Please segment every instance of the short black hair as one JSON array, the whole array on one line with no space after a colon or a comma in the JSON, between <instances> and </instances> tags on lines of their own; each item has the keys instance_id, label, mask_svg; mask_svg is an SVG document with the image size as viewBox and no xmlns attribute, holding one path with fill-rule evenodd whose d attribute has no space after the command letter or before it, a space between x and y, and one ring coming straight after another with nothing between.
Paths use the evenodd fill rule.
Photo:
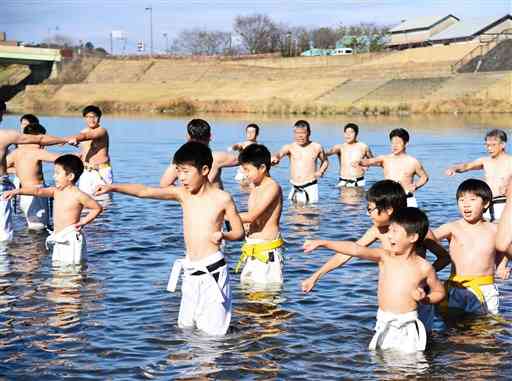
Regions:
<instances>
[{"instance_id":1,"label":"short black hair","mask_svg":"<svg viewBox=\"0 0 512 381\"><path fill-rule=\"evenodd\" d=\"M102 113L99 107L98 107L94 105L89 105L85 107L82 112L82 115L84 118L87 114L92 112L93 113L97 115L98 119L101 119Z\"/></svg>"},{"instance_id":2,"label":"short black hair","mask_svg":"<svg viewBox=\"0 0 512 381\"><path fill-rule=\"evenodd\" d=\"M501 141L505 143L507 142L507 136L506 132L500 129L494 129L486 133L485 140L486 140L491 137L497 138Z\"/></svg>"},{"instance_id":3,"label":"short black hair","mask_svg":"<svg viewBox=\"0 0 512 381\"><path fill-rule=\"evenodd\" d=\"M349 123L344 126L344 132L349 128L354 130L356 136L357 136L359 132L359 128L357 124L353 123Z\"/></svg>"},{"instance_id":4,"label":"short black hair","mask_svg":"<svg viewBox=\"0 0 512 381\"><path fill-rule=\"evenodd\" d=\"M239 156L239 160L240 164L250 164L258 168L261 165L265 165L268 173L271 167L271 155L269 150L264 145L258 144L249 144L246 148L242 150Z\"/></svg>"},{"instance_id":5,"label":"short black hair","mask_svg":"<svg viewBox=\"0 0 512 381\"><path fill-rule=\"evenodd\" d=\"M29 124L35 123L39 123L39 119L34 115L32 114L26 114L20 117L20 122L24 121L22 120L26 120L30 123Z\"/></svg>"},{"instance_id":6,"label":"short black hair","mask_svg":"<svg viewBox=\"0 0 512 381\"><path fill-rule=\"evenodd\" d=\"M492 201L492 191L487 183L481 180L477 179L467 179L460 184L457 190L456 195L457 201L462 195L466 193L470 193L474 194L482 199L485 203Z\"/></svg>"},{"instance_id":7,"label":"short black hair","mask_svg":"<svg viewBox=\"0 0 512 381\"><path fill-rule=\"evenodd\" d=\"M59 157L55 160L54 165L58 165L62 167L66 174L74 173L73 183L77 182L84 170L84 166L82 160L78 156L70 154L66 154Z\"/></svg>"},{"instance_id":8,"label":"short black hair","mask_svg":"<svg viewBox=\"0 0 512 381\"><path fill-rule=\"evenodd\" d=\"M213 160L212 152L208 146L199 142L191 141L184 144L178 149L174 155L173 160L173 164L178 165L182 164L186 164L191 165L200 171L205 165L210 169L212 168Z\"/></svg>"},{"instance_id":9,"label":"short black hair","mask_svg":"<svg viewBox=\"0 0 512 381\"><path fill-rule=\"evenodd\" d=\"M210 126L206 120L200 119L192 119L187 126L187 130L188 134L192 140L203 141L209 141L211 137L211 130Z\"/></svg>"},{"instance_id":10,"label":"short black hair","mask_svg":"<svg viewBox=\"0 0 512 381\"><path fill-rule=\"evenodd\" d=\"M375 206L379 212L389 208L393 208L393 214L399 210L405 208L407 205L407 196L401 184L392 180L381 180L373 184L368 190L366 197L367 201L375 203Z\"/></svg>"},{"instance_id":11,"label":"short black hair","mask_svg":"<svg viewBox=\"0 0 512 381\"><path fill-rule=\"evenodd\" d=\"M408 143L410 138L409 135L409 134L406 129L401 128L397 128L397 129L392 130L389 135L389 140L390 140L394 137L398 137L402 139L405 142L403 143Z\"/></svg>"},{"instance_id":12,"label":"short black hair","mask_svg":"<svg viewBox=\"0 0 512 381\"><path fill-rule=\"evenodd\" d=\"M46 134L47 131L46 131L45 127L38 123L29 123L28 125L24 127L23 132L24 134L37 135L42 135Z\"/></svg>"},{"instance_id":13,"label":"short black hair","mask_svg":"<svg viewBox=\"0 0 512 381\"><path fill-rule=\"evenodd\" d=\"M5 102L2 100L0 100L0 112L4 113L5 112L7 111L7 107Z\"/></svg>"},{"instance_id":14,"label":"short black hair","mask_svg":"<svg viewBox=\"0 0 512 381\"><path fill-rule=\"evenodd\" d=\"M260 135L259 134L259 126L257 124L251 123L246 126L246 130L250 128L254 128L256 131L256 136Z\"/></svg>"},{"instance_id":15,"label":"short black hair","mask_svg":"<svg viewBox=\"0 0 512 381\"><path fill-rule=\"evenodd\" d=\"M294 124L294 128L306 128L308 135L312 134L311 133L310 124L305 120L299 120Z\"/></svg>"},{"instance_id":16,"label":"short black hair","mask_svg":"<svg viewBox=\"0 0 512 381\"><path fill-rule=\"evenodd\" d=\"M394 212L390 220L391 222L403 227L407 234L408 235L418 234L418 240L416 243L416 245L422 244L428 232L429 228L429 221L427 215L421 210L417 208L413 207L406 207Z\"/></svg>"}]
</instances>

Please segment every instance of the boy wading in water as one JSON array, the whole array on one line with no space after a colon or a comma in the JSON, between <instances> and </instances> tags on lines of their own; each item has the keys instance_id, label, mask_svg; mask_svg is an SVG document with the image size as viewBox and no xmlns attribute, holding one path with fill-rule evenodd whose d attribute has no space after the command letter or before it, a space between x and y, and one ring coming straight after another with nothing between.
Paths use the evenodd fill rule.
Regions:
<instances>
[{"instance_id":1,"label":"boy wading in water","mask_svg":"<svg viewBox=\"0 0 512 381\"><path fill-rule=\"evenodd\" d=\"M478 170L483 169L485 174L485 180L491 189L493 198L484 216L488 221L495 222L499 220L505 204L506 200L507 183L512 176L512 156L505 153L507 139L507 135L503 130L495 129L487 133L485 137L485 145L490 157L482 157L472 162L454 165L448 168L445 173L448 176L452 176L457 173L461 173L472 170Z\"/></svg>"},{"instance_id":2,"label":"boy wading in water","mask_svg":"<svg viewBox=\"0 0 512 381\"><path fill-rule=\"evenodd\" d=\"M111 184L113 180L113 173L109 155L109 138L108 131L100 125L100 121L102 114L101 110L97 106L91 105L84 108L82 114L85 120L86 128L82 130L80 134L71 137L68 143L75 145L82 142L80 156L84 165L84 172L81 177L79 183L80 190L92 196L99 185L106 184Z\"/></svg>"},{"instance_id":3,"label":"boy wading in water","mask_svg":"<svg viewBox=\"0 0 512 381\"><path fill-rule=\"evenodd\" d=\"M259 127L256 123L247 125L245 130L246 134L246 140L243 142L237 143L231 146L228 150L241 152L244 149L250 145L257 143L257 139L259 134ZM248 180L241 168L239 167L236 174L235 179L242 185L249 185L250 182Z\"/></svg>"},{"instance_id":4,"label":"boy wading in water","mask_svg":"<svg viewBox=\"0 0 512 381\"><path fill-rule=\"evenodd\" d=\"M288 197L291 201L303 204L318 202L319 198L318 191L318 179L323 176L329 164L324 151L321 145L310 140L311 131L309 123L304 120L298 120L294 126L294 143L288 144L282 147L278 153L272 159L272 164L277 165L284 156L288 156L290 160L290 173L292 188ZM320 165L317 170L317 161L320 161Z\"/></svg>"},{"instance_id":5,"label":"boy wading in water","mask_svg":"<svg viewBox=\"0 0 512 381\"><path fill-rule=\"evenodd\" d=\"M377 315L376 332L369 345L370 350L380 349L385 350L390 349L405 352L421 351L425 349L426 343L426 333L424 325L418 318L417 308L419 303L435 304L440 302L444 297L445 293L443 285L438 279L432 265L416 253L417 245L421 244L428 230L428 220L425 214L417 208L406 207L393 214L387 235L390 249L378 248L367 248L348 241L328 241L318 240L304 242L304 251L309 252L321 247L352 256L368 259L379 264L378 299L379 309ZM430 292L426 293L423 284L428 285Z\"/></svg>"},{"instance_id":6,"label":"boy wading in water","mask_svg":"<svg viewBox=\"0 0 512 381\"><path fill-rule=\"evenodd\" d=\"M409 133L404 129L400 128L391 131L389 135L391 146L391 154L379 156L375 158L359 160L353 166L379 166L383 167L384 173L384 178L396 181L400 183L406 192L408 206L417 207L417 202L414 195L415 191L425 185L428 180L428 176L425 170L419 161L406 153L406 146L409 141ZM416 175L420 178L415 182L414 179Z\"/></svg>"},{"instance_id":7,"label":"boy wading in water","mask_svg":"<svg viewBox=\"0 0 512 381\"><path fill-rule=\"evenodd\" d=\"M46 187L43 175L42 166L42 162L53 162L61 155L49 152L36 144L25 144L18 147L7 156L7 164L8 168L15 168L18 181L18 187L29 188L42 188ZM44 197L36 197L35 196L20 196L19 201L20 208L25 216L29 230L41 230L46 228L50 223L49 218L50 214L48 198ZM23 134L34 135L42 135L46 134L46 129L38 123L33 123L25 126L23 130Z\"/></svg>"},{"instance_id":8,"label":"boy wading in water","mask_svg":"<svg viewBox=\"0 0 512 381\"><path fill-rule=\"evenodd\" d=\"M175 291L179 276L183 270L182 296L178 320L178 325L183 328L195 326L210 335L224 335L227 331L230 323L232 307L231 296L227 266L223 253L219 249L222 240L240 240L244 233L243 226L231 196L226 192L211 184L208 177L213 161L211 150L204 144L197 142L188 142L176 150L173 160L181 187L152 188L139 184L121 184L103 185L98 188L97 194L117 192L141 198L147 198L178 201L183 207L183 227L186 251L186 258L176 260L173 266L167 290ZM225 218L230 222L232 231L222 233L221 228Z\"/></svg>"},{"instance_id":9,"label":"boy wading in water","mask_svg":"<svg viewBox=\"0 0 512 381\"><path fill-rule=\"evenodd\" d=\"M360 166L354 166L353 163L356 163L365 158L371 159L373 155L367 144L358 141L357 139L359 131L359 127L353 123L349 123L344 128L344 135L345 143L336 145L326 152L326 156L337 155L340 165L340 171L339 182L336 186L340 188L343 187L364 187L366 183L364 178L365 168Z\"/></svg>"},{"instance_id":10,"label":"boy wading in water","mask_svg":"<svg viewBox=\"0 0 512 381\"><path fill-rule=\"evenodd\" d=\"M453 265L452 274L446 283L447 289L447 298L441 305L441 312L461 312L480 315L489 313L497 315L499 304L499 294L494 282L494 275L496 267L496 243L497 225L483 220L483 213L490 203L492 198L492 192L488 185L481 180L469 179L460 184L456 196L461 219L445 224L434 230L434 235L440 240L449 240L449 254ZM504 256L499 267L499 274L504 278L508 277L506 266L507 260Z\"/></svg>"},{"instance_id":11,"label":"boy wading in water","mask_svg":"<svg viewBox=\"0 0 512 381\"><path fill-rule=\"evenodd\" d=\"M74 155L62 155L54 161L54 175L55 187L42 188L34 187L24 187L4 193L3 197L7 200L16 195L27 195L38 197L54 197L54 231L47 239L47 244L53 244L52 260L63 265L75 265L81 263L86 257L86 242L81 228L90 223L102 212L102 208L93 198L81 191L75 185L83 171L83 165L80 159ZM88 214L81 218L81 213L84 208L89 209Z\"/></svg>"},{"instance_id":12,"label":"boy wading in water","mask_svg":"<svg viewBox=\"0 0 512 381\"><path fill-rule=\"evenodd\" d=\"M240 153L239 159L241 167L246 177L254 186L251 190L248 202L248 211L240 214L242 222L249 224L246 240L242 248L242 254L235 270L237 273L242 263L244 265L241 275L241 283L262 285L283 283L282 269L283 265L282 248L284 242L281 236L279 225L282 208L282 191L280 185L270 177L271 157L270 153L265 146L257 144L251 144Z\"/></svg>"}]
</instances>

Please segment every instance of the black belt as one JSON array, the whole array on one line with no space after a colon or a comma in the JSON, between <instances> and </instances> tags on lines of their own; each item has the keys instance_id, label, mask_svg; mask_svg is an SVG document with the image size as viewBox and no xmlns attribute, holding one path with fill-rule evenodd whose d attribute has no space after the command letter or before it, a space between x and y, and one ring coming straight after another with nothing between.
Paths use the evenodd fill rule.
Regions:
<instances>
[{"instance_id":1,"label":"black belt","mask_svg":"<svg viewBox=\"0 0 512 381\"><path fill-rule=\"evenodd\" d=\"M206 266L206 270L207 269L210 274L221 267L226 265L225 259L223 258L220 259L220 260L210 265ZM201 270L198 270L193 273L192 273L189 275L195 276L207 274L205 272Z\"/></svg>"},{"instance_id":2,"label":"black belt","mask_svg":"<svg viewBox=\"0 0 512 381\"><path fill-rule=\"evenodd\" d=\"M316 179L308 183L301 185L296 185L292 183L292 184L294 188L294 192L292 195L292 200L296 201L295 198L295 193L298 192L304 193L306 196L306 203L310 202L309 201L309 196L306 190L304 189L312 185L314 185L318 183L318 182Z\"/></svg>"},{"instance_id":3,"label":"black belt","mask_svg":"<svg viewBox=\"0 0 512 381\"><path fill-rule=\"evenodd\" d=\"M349 183L356 183L362 180L364 180L364 176L360 176L362 177L359 177L355 179L347 179L340 177L339 176L339 181L343 181Z\"/></svg>"}]
</instances>

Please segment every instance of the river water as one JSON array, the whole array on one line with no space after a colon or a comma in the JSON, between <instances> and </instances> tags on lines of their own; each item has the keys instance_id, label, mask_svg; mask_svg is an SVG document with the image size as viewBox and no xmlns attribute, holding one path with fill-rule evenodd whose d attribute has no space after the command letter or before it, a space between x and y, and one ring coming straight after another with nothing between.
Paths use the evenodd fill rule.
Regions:
<instances>
[{"instance_id":1,"label":"river water","mask_svg":"<svg viewBox=\"0 0 512 381\"><path fill-rule=\"evenodd\" d=\"M498 281L501 294L500 318L463 321L450 327L437 320L430 345L425 353L407 357L370 353L367 347L372 336L376 312L377 267L359 259L325 276L310 295L302 294L298 284L329 258L331 253L322 250L306 255L300 249L304 239L321 237L329 239L357 239L370 225L363 193L340 191L335 188L338 170L337 162L331 159L331 166L320 184L320 202L314 207L294 207L286 203L282 218L282 231L287 243L284 288L278 292L250 292L239 287L239 276L231 274L234 303L230 334L220 339L207 338L196 332L184 332L176 327L180 294L165 291L172 262L184 251L181 224L181 210L177 204L115 195L112 203L94 223L86 228L89 256L87 266L73 273L52 269L51 256L44 247L44 235L27 233L22 216L16 215L16 240L0 251L0 374L8 379L85 379L89 380L174 379L402 379L406 378L509 379L512 337L512 282ZM387 135L392 128L405 127L411 134L410 153L421 160L432 179L417 194L418 204L427 211L433 227L458 217L454 191L464 178L483 176L477 172L450 178L444 177L443 171L448 164L484 156L483 136L489 128L509 126L509 117L455 117L362 119L341 117L337 119L311 119L313 140L327 147L342 140L342 125L353 120L361 126L360 140L368 143L376 154L388 153L389 149ZM118 117L103 117L103 125L109 129L115 181L157 184L173 153L185 138L186 118ZM214 135L212 149L222 149L243 139L245 123L258 121L262 129L259 139L273 151L292 140L293 118L275 119L245 116L220 118L209 116ZM78 132L84 124L80 117L44 116L40 119L51 134L64 135ZM231 192L240 210L246 208L247 196L234 181L235 169L224 171L225 189ZM271 173L282 184L285 194L289 191L288 162L285 158ZM225 251L232 269L236 261L241 243L229 243ZM369 184L382 178L382 169L372 167L366 176ZM3 127L17 127L16 116L6 116ZM73 151L72 147L50 149L54 151ZM52 165L44 169L50 182ZM445 269L439 276L445 280L449 274Z\"/></svg>"}]
</instances>

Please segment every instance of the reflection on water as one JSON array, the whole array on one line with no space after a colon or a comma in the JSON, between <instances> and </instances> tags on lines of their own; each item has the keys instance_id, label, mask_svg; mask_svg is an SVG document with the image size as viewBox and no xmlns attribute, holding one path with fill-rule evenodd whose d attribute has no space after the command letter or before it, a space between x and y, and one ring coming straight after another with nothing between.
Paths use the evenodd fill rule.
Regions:
<instances>
[{"instance_id":1,"label":"reflection on water","mask_svg":"<svg viewBox=\"0 0 512 381\"><path fill-rule=\"evenodd\" d=\"M356 188L337 189L337 167L333 166L319 182L320 202L312 206L295 206L286 202L283 209L282 234L286 241L283 288L259 290L240 287L238 275L231 274L234 311L230 332L224 338L208 338L196 331L182 330L176 326L180 294L165 291L171 264L184 252L180 208L172 203L137 199L116 195L98 220L85 228L88 248L87 268L55 268L44 244L46 233L28 233L21 215L15 215L16 240L6 246L0 246L0 374L7 379L25 379L40 375L49 379L71 378L96 380L115 379L397 379L505 379L509 376L512 342L512 283L500 280L501 316L495 319L470 320L447 324L438 319L427 352L410 356L368 351L377 309L377 267L363 260L352 260L348 266L326 275L311 294L303 295L298 285L333 254L324 250L305 255L302 250L303 240L311 238L358 239L370 225L363 190ZM343 124L353 121L360 125L360 137L377 155L389 152L387 134L392 128L405 127L411 132L410 153L421 160L430 176L430 182L417 193L418 202L427 211L433 228L458 217L454 194L459 183L469 177L484 177L478 172L447 178L442 175L447 164L476 158L485 154L482 142L486 128L509 127L509 116L417 117L310 119L313 139L328 147L342 140ZM157 184L173 153L184 140L186 119L172 119L105 116L102 120L110 132L115 181ZM262 141L273 152L292 140L292 126L295 120L259 117ZM222 149L243 138L247 116L222 118L210 117L216 138L212 145L213 149ZM42 117L42 122L53 135L67 135L82 128L82 118ZM247 194L234 179L236 168L224 172L225 186L233 195L239 210L246 210ZM288 161L272 168L272 176L281 183L285 196L290 189ZM227 243L226 255L232 269L240 253L240 243ZM382 170L372 168L366 173L367 187L382 177ZM7 116L5 126L17 124L16 117ZM75 151L71 148L60 147L54 151ZM50 180L52 169L49 165L45 171ZM439 276L445 280L448 276L446 269Z\"/></svg>"}]
</instances>

